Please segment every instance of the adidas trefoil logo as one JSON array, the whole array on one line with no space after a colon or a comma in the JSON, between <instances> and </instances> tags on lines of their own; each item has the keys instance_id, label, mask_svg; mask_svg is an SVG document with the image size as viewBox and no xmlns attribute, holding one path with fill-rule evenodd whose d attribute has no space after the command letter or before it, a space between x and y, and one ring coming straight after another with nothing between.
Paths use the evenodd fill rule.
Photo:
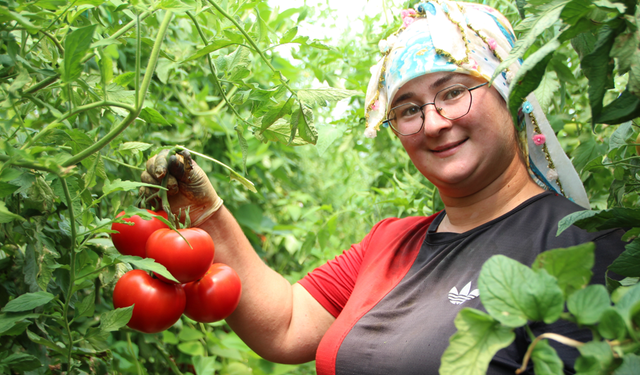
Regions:
<instances>
[{"instance_id":1,"label":"adidas trefoil logo","mask_svg":"<svg viewBox=\"0 0 640 375\"><path fill-rule=\"evenodd\" d=\"M471 281L464 286L459 293L455 286L449 291L448 296L449 301L453 304L458 305L475 298L479 296L479 290L477 289L471 290Z\"/></svg>"}]
</instances>

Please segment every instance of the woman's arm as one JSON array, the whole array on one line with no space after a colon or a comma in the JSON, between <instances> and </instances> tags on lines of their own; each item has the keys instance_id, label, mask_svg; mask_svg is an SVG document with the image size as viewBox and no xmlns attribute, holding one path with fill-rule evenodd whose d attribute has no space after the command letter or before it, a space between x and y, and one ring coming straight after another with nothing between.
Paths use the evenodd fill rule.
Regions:
<instances>
[{"instance_id":1,"label":"woman's arm","mask_svg":"<svg viewBox=\"0 0 640 375\"><path fill-rule=\"evenodd\" d=\"M229 265L238 273L242 282L242 296L236 311L225 320L245 343L261 356L270 361L282 363L301 363L313 360L319 342L335 318L326 310L299 284L292 285L283 277L268 267L256 253L234 218L223 205L215 214L199 226L211 235L216 247L214 261Z\"/></svg>"}]
</instances>

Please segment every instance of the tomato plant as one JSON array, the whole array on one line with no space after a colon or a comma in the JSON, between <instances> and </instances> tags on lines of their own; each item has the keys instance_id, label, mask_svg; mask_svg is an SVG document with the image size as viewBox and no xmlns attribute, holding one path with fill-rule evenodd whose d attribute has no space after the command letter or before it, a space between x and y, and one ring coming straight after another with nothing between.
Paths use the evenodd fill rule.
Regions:
<instances>
[{"instance_id":1,"label":"tomato plant","mask_svg":"<svg viewBox=\"0 0 640 375\"><path fill-rule=\"evenodd\" d=\"M186 301L185 292L180 284L170 284L154 278L142 270L133 270L128 272L117 281L113 294L113 303L115 308L121 308L134 305L132 317L127 324L130 328L146 333L157 333L165 330L177 322L184 310Z\"/></svg>"},{"instance_id":2,"label":"tomato plant","mask_svg":"<svg viewBox=\"0 0 640 375\"><path fill-rule=\"evenodd\" d=\"M184 315L198 322L207 323L215 322L226 318L234 311L238 304L241 296L241 282L239 277L235 271L229 266L221 263L215 263L210 266L208 271L200 280L185 284L184 289L187 299Z\"/></svg>"},{"instance_id":3,"label":"tomato plant","mask_svg":"<svg viewBox=\"0 0 640 375\"><path fill-rule=\"evenodd\" d=\"M213 241L207 232L198 228L183 228L176 231L169 229L161 229L153 233L149 238L146 245L146 256L165 266L170 273L181 283L187 283L200 279L207 271L213 260L215 249Z\"/></svg>"},{"instance_id":4,"label":"tomato plant","mask_svg":"<svg viewBox=\"0 0 640 375\"><path fill-rule=\"evenodd\" d=\"M111 233L111 238L115 247L121 254L126 255L139 256L145 259L145 247L147 240L152 233L159 229L168 228L166 224L156 218L148 220L142 218L138 215L134 215L129 218L122 219L126 222L134 224L130 225L124 223L114 222L110 228L118 233ZM147 209L150 214L162 216L166 219L168 218L167 212L161 211L155 212ZM115 217L118 218L126 214L123 210Z\"/></svg>"}]
</instances>

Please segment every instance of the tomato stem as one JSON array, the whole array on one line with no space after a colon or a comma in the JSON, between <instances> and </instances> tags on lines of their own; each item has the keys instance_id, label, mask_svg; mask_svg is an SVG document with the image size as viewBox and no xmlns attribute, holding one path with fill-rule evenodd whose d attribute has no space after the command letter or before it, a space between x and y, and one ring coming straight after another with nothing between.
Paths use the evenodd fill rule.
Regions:
<instances>
[{"instance_id":1,"label":"tomato stem","mask_svg":"<svg viewBox=\"0 0 640 375\"><path fill-rule=\"evenodd\" d=\"M75 217L73 209L73 203L66 180L62 178L60 180L67 202L71 233L71 237L69 253L70 258L69 283L69 287L66 296L65 302L63 306L63 318L68 338L68 350L67 359L68 363L67 374L71 374L73 366L72 362L73 344L73 338L68 318L69 306L73 292L73 288L75 284L76 251L75 247L77 234L76 232Z\"/></svg>"},{"instance_id":2,"label":"tomato stem","mask_svg":"<svg viewBox=\"0 0 640 375\"><path fill-rule=\"evenodd\" d=\"M134 350L133 349L133 348L130 336L130 332L126 332L128 346L131 353L131 355L134 360L136 364L136 368L137 372L138 375L142 375L142 373L138 359Z\"/></svg>"}]
</instances>

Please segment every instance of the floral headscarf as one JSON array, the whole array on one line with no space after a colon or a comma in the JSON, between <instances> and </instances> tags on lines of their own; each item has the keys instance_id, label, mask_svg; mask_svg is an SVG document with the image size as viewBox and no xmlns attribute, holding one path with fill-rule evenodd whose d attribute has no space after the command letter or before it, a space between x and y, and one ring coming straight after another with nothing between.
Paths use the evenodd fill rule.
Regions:
<instances>
[{"instance_id":1,"label":"floral headscarf","mask_svg":"<svg viewBox=\"0 0 640 375\"><path fill-rule=\"evenodd\" d=\"M503 15L494 9L485 5L441 0L419 4L416 8L402 11L403 24L397 32L378 44L383 56L377 64L371 68L372 75L365 98L367 125L364 136L374 139L389 110L389 106L398 90L409 81L425 74L447 71L468 74L490 81L498 65L508 56L516 41L511 25ZM590 207L588 199L580 178L563 150L536 99L534 94L530 94L522 108L517 126L519 130L521 147L526 157L528 170L536 183L545 189L554 191L567 197L586 208ZM520 66L520 61L516 61L493 80L492 85L508 103L512 80Z\"/></svg>"}]
</instances>

